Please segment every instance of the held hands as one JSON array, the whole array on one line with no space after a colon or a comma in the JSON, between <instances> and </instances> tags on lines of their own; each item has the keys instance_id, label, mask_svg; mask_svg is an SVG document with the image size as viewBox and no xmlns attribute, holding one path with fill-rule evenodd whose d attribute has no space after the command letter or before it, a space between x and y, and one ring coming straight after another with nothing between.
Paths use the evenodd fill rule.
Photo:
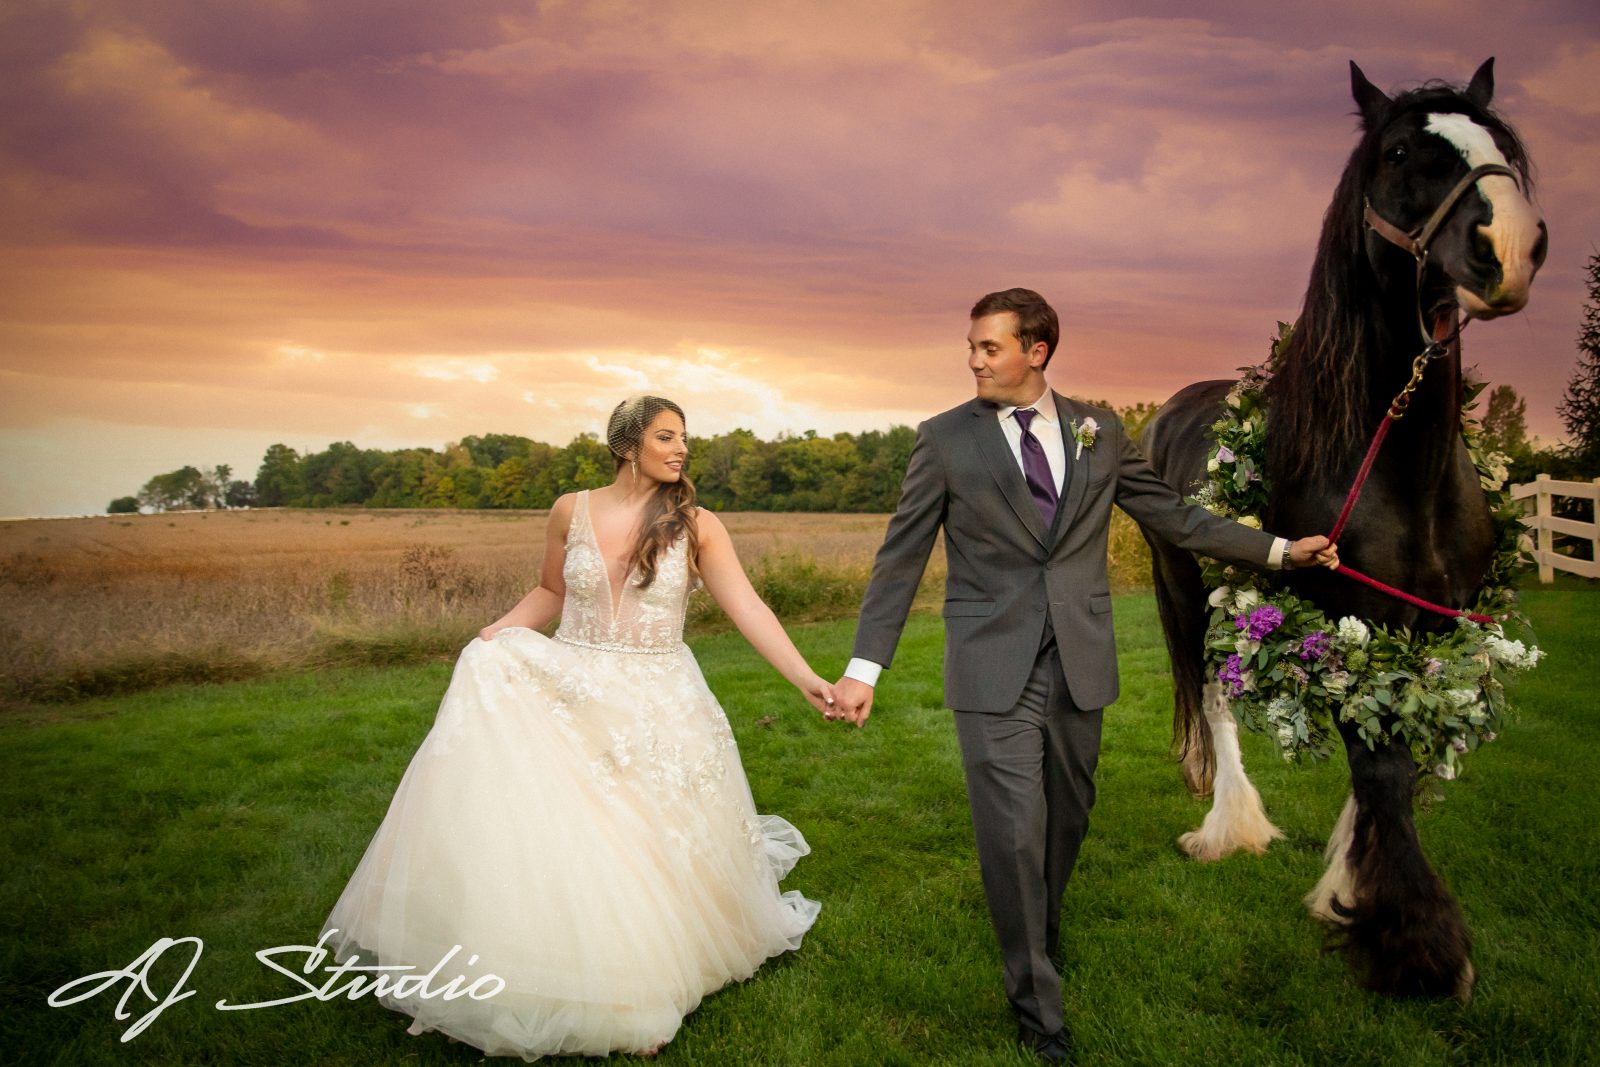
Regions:
<instances>
[{"instance_id":1,"label":"held hands","mask_svg":"<svg viewBox=\"0 0 1600 1067\"><path fill-rule=\"evenodd\" d=\"M859 727L863 726L870 713L875 689L854 678L844 677L833 687L837 705L830 714L825 710L824 714L827 719L838 719L850 722Z\"/></svg>"},{"instance_id":2,"label":"held hands","mask_svg":"<svg viewBox=\"0 0 1600 1067\"><path fill-rule=\"evenodd\" d=\"M813 707L822 712L825 718L831 719L837 716L836 689L819 676L812 674L809 678L798 684L797 687Z\"/></svg>"},{"instance_id":3,"label":"held hands","mask_svg":"<svg viewBox=\"0 0 1600 1067\"><path fill-rule=\"evenodd\" d=\"M1291 567L1300 568L1318 565L1336 569L1338 565L1337 545L1329 541L1327 537L1318 535L1298 539L1291 544L1289 558Z\"/></svg>"}]
</instances>

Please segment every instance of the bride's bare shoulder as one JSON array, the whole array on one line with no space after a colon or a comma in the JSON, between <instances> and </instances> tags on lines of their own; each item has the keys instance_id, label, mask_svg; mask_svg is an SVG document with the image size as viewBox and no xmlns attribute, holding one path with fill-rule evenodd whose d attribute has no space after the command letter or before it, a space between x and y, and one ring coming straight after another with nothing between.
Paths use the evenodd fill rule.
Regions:
<instances>
[{"instance_id":1,"label":"bride's bare shoulder","mask_svg":"<svg viewBox=\"0 0 1600 1067\"><path fill-rule=\"evenodd\" d=\"M697 506L696 525L698 538L702 547L713 544L722 544L731 543L731 538L725 526L713 511Z\"/></svg>"},{"instance_id":2,"label":"bride's bare shoulder","mask_svg":"<svg viewBox=\"0 0 1600 1067\"><path fill-rule=\"evenodd\" d=\"M549 513L548 522L552 532L559 534L563 539L571 524L577 499L577 493L567 493L558 497L552 505Z\"/></svg>"}]
</instances>

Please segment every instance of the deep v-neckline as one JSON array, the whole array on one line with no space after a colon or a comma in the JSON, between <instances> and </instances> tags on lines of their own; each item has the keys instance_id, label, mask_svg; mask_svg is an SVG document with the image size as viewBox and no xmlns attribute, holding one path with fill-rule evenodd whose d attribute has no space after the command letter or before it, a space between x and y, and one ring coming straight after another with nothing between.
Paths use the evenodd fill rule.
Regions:
<instances>
[{"instance_id":1,"label":"deep v-neckline","mask_svg":"<svg viewBox=\"0 0 1600 1067\"><path fill-rule=\"evenodd\" d=\"M610 620L614 623L620 615L622 598L628 586L628 581L634 570L631 560L621 580L621 590L616 590L610 576L610 557L605 553L593 520L590 498L591 490L583 490L584 520L590 536L591 545L600 558L602 567L602 576L605 583L607 604L611 607Z\"/></svg>"}]
</instances>

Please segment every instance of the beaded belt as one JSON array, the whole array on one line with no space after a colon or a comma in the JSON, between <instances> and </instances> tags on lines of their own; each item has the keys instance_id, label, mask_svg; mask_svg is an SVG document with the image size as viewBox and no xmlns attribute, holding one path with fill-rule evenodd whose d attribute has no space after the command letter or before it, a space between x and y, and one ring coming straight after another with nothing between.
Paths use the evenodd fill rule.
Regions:
<instances>
[{"instance_id":1,"label":"beaded belt","mask_svg":"<svg viewBox=\"0 0 1600 1067\"><path fill-rule=\"evenodd\" d=\"M583 641L559 633L555 634L555 640L579 647L604 651L637 654L654 654L659 655L674 654L687 650L688 646L682 642L666 647L652 647Z\"/></svg>"}]
</instances>

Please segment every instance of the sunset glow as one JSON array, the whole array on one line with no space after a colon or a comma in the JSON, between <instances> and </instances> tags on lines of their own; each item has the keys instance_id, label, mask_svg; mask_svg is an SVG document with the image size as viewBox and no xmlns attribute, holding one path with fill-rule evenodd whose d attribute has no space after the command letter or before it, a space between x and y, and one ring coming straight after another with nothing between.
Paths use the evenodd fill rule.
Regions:
<instances>
[{"instance_id":1,"label":"sunset glow","mask_svg":"<svg viewBox=\"0 0 1600 1067\"><path fill-rule=\"evenodd\" d=\"M1356 136L1346 63L1353 58L1385 90L1436 77L1459 82L1495 54L1498 105L1532 152L1552 251L1525 312L1469 331L1465 361L1526 397L1531 431L1557 437L1555 406L1575 361L1584 262L1600 243L1600 19L1592 3L1279 5L1252 1L1210 15L1189 4L1026 3L388 2L24 2L0 13L0 445L7 457L0 516L96 512L162 470L224 462L251 478L267 445L439 446L468 434L516 433L557 444L602 425L618 398L647 388L683 404L691 433L867 430L918 421L972 395L964 360L967 309L980 293L1017 284L1040 290L1062 313L1064 340L1049 375L1058 390L1120 404L1151 400L1263 358L1276 321L1295 317L1324 207Z\"/></svg>"}]
</instances>

